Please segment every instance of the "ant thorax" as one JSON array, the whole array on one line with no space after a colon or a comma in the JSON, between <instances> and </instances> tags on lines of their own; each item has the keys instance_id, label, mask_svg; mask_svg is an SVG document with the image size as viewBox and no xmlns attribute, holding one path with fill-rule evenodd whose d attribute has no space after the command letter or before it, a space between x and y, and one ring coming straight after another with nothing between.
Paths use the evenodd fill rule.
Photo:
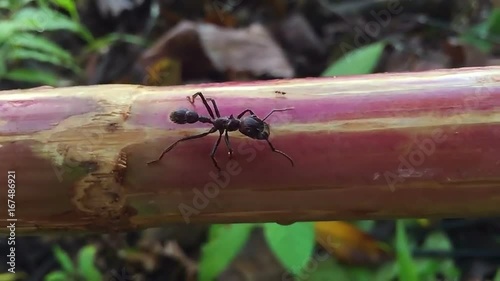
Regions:
<instances>
[{"instance_id":1,"label":"ant thorax","mask_svg":"<svg viewBox=\"0 0 500 281\"><path fill-rule=\"evenodd\" d=\"M234 115L230 115L227 125L227 130L230 131L234 131L238 130L241 124L241 121L238 119L236 119L232 116Z\"/></svg>"}]
</instances>

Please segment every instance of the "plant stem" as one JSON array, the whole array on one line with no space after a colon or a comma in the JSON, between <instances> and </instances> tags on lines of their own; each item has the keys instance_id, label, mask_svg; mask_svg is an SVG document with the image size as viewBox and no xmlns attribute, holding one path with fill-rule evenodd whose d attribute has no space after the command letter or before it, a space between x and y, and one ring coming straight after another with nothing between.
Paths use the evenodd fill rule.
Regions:
<instances>
[{"instance_id":1,"label":"plant stem","mask_svg":"<svg viewBox=\"0 0 500 281\"><path fill-rule=\"evenodd\" d=\"M7 179L7 171L16 171L15 204L16 231L23 233L54 230L99 231L129 230L176 222L226 223L231 222L288 222L312 220L398 218L403 217L451 217L500 215L500 67L483 67L396 74L379 74L347 77L299 79L164 87L148 87L129 85L107 85L3 91L0 96L0 171ZM277 112L267 119L271 127L270 140L275 147L294 158L294 168L284 156L272 152L266 141L252 140L237 132L230 133L230 142L234 151L233 159L229 161L226 144L222 140L216 156L223 173L218 177L209 155L219 133L179 144L156 165L146 165L178 138L209 131L209 124L176 125L169 120L169 113L180 107L194 109L186 97L199 91L216 100L222 115L237 114L248 108L262 117L275 108L295 107L291 111ZM8 211L0 211L0 229L8 232ZM202 115L209 116L199 98L193 107ZM0 202L7 202L7 183L4 179L5 188L0 189ZM286 95L274 93L282 90Z\"/></svg>"}]
</instances>

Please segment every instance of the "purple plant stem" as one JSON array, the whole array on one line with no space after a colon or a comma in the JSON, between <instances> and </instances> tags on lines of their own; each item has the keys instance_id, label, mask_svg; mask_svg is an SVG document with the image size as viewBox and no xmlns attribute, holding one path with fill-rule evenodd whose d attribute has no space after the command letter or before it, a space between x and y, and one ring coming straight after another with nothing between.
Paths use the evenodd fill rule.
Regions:
<instances>
[{"instance_id":1,"label":"purple plant stem","mask_svg":"<svg viewBox=\"0 0 500 281\"><path fill-rule=\"evenodd\" d=\"M169 222L256 222L269 221L288 222L309 220L358 219L500 215L500 67L484 67L409 73L213 84L191 85L171 87L147 87L128 85L106 85L63 88L42 88L2 92L0 98L0 172L6 175L8 170L16 172L16 230L22 232L57 230L127 230L160 225ZM237 132L229 133L234 158L229 161L224 140L215 154L223 173L219 179L209 156L218 134L179 144L156 165L146 165L170 144L182 137L208 131L208 124L176 125L168 119L170 112L180 107L197 110L201 114L209 116L199 98L192 106L185 97L199 91L216 100L222 115L237 114L247 108L264 117L271 109L293 107L291 111L277 112L268 119L271 126L271 141L275 147L291 156L296 164L293 168L284 156L272 152L266 142L250 139ZM7 211L0 213L0 227L6 231L7 215ZM7 184L0 193L0 202L7 202ZM285 95L275 94L284 90Z\"/></svg>"}]
</instances>

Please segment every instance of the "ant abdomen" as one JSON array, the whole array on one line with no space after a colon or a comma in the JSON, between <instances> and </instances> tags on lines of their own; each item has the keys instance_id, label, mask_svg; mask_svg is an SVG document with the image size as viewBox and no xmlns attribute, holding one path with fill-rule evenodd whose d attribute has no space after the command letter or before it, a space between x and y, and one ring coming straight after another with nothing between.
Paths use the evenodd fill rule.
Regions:
<instances>
[{"instance_id":1,"label":"ant abdomen","mask_svg":"<svg viewBox=\"0 0 500 281\"><path fill-rule=\"evenodd\" d=\"M199 116L197 112L188 110L189 109L182 108L172 112L170 115L170 120L173 122L177 124L187 124L185 123L191 124L195 123L199 120Z\"/></svg>"}]
</instances>

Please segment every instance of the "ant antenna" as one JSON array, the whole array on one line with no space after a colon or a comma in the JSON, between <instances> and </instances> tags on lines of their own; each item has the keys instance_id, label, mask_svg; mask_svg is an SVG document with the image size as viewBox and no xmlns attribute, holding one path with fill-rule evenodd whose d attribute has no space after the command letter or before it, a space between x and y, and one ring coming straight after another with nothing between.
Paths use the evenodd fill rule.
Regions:
<instances>
[{"instance_id":1,"label":"ant antenna","mask_svg":"<svg viewBox=\"0 0 500 281\"><path fill-rule=\"evenodd\" d=\"M263 119L261 120L264 121L275 112L279 112L286 111L294 109L294 107L289 107L291 108L278 109L274 109Z\"/></svg>"}]
</instances>

